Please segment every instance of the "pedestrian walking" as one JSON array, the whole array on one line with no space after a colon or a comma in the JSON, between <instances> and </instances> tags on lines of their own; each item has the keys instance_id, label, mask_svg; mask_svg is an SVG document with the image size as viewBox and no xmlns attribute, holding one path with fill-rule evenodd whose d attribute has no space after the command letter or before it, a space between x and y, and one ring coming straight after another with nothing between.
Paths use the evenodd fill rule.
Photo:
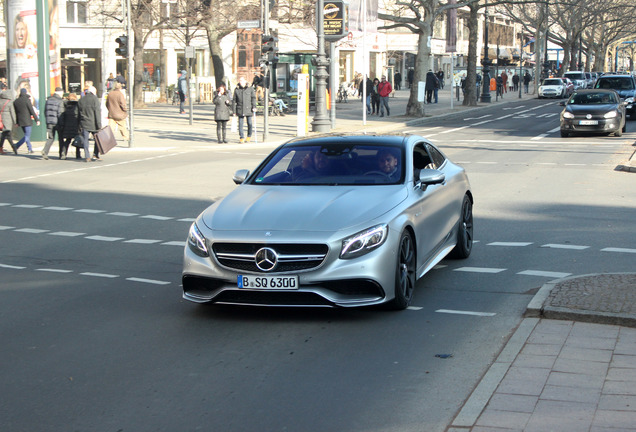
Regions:
<instances>
[{"instance_id":1,"label":"pedestrian walking","mask_svg":"<svg viewBox=\"0 0 636 432\"><path fill-rule=\"evenodd\" d=\"M124 89L126 88L127 84L126 79L122 76L120 72L116 72L116 75L115 80L121 84Z\"/></svg>"},{"instance_id":2,"label":"pedestrian walking","mask_svg":"<svg viewBox=\"0 0 636 432\"><path fill-rule=\"evenodd\" d=\"M80 132L79 121L79 114L78 99L76 93L70 93L64 106L64 110L60 116L58 123L58 132L61 138L60 141L60 159L65 160L67 157L68 150L71 143ZM81 147L75 147L76 159L81 159Z\"/></svg>"},{"instance_id":3,"label":"pedestrian walking","mask_svg":"<svg viewBox=\"0 0 636 432\"><path fill-rule=\"evenodd\" d=\"M414 69L412 68L410 68L407 73L407 78L409 86L409 89L413 87L412 86L414 78Z\"/></svg>"},{"instance_id":4,"label":"pedestrian walking","mask_svg":"<svg viewBox=\"0 0 636 432\"><path fill-rule=\"evenodd\" d=\"M379 84L378 85L378 91L380 98L380 116L383 117L384 115L384 108L388 117L390 115L389 102L389 96L393 90L391 84L387 81L386 76L383 75Z\"/></svg>"},{"instance_id":5,"label":"pedestrian walking","mask_svg":"<svg viewBox=\"0 0 636 432\"><path fill-rule=\"evenodd\" d=\"M128 116L127 109L126 96L121 90L121 83L115 82L112 89L108 93L106 101L106 106L108 113L108 122L114 134L118 129L124 140L129 141L129 133L126 120Z\"/></svg>"},{"instance_id":6,"label":"pedestrian walking","mask_svg":"<svg viewBox=\"0 0 636 432\"><path fill-rule=\"evenodd\" d=\"M444 87L444 75L445 77L443 70L439 70L435 77L437 77L439 82L437 87L443 89ZM436 104L437 102L437 96L436 99Z\"/></svg>"},{"instance_id":7,"label":"pedestrian walking","mask_svg":"<svg viewBox=\"0 0 636 432\"><path fill-rule=\"evenodd\" d=\"M507 87L508 85L508 76L506 72L504 70L501 74L502 82L502 95L508 91Z\"/></svg>"},{"instance_id":8,"label":"pedestrian walking","mask_svg":"<svg viewBox=\"0 0 636 432\"><path fill-rule=\"evenodd\" d=\"M94 86L90 86L78 103L79 115L79 121L83 142L85 162L90 162L91 160L89 145L89 134L93 132L93 134L101 129L101 105L99 100L96 95L96 89ZM100 160L98 150L97 144L94 144L94 148L92 160Z\"/></svg>"},{"instance_id":9,"label":"pedestrian walking","mask_svg":"<svg viewBox=\"0 0 636 432\"><path fill-rule=\"evenodd\" d=\"M513 91L517 92L519 88L520 78L516 71L512 78L513 86Z\"/></svg>"},{"instance_id":10,"label":"pedestrian walking","mask_svg":"<svg viewBox=\"0 0 636 432\"><path fill-rule=\"evenodd\" d=\"M180 106L180 114L185 114L184 104L187 98L187 71L182 70L177 82L177 90L179 98Z\"/></svg>"},{"instance_id":11,"label":"pedestrian walking","mask_svg":"<svg viewBox=\"0 0 636 432\"><path fill-rule=\"evenodd\" d=\"M432 103L432 99L435 88L439 86L437 77L433 71L430 68L426 76L425 86L426 94L426 101L428 104Z\"/></svg>"},{"instance_id":12,"label":"pedestrian walking","mask_svg":"<svg viewBox=\"0 0 636 432\"><path fill-rule=\"evenodd\" d=\"M58 120L64 108L63 93L63 89L60 87L56 87L55 92L46 100L45 107L45 119L47 127L47 139L41 153L44 160L48 160L48 153L57 133L60 150L59 152L61 156L61 136L58 129Z\"/></svg>"},{"instance_id":13,"label":"pedestrian walking","mask_svg":"<svg viewBox=\"0 0 636 432\"><path fill-rule=\"evenodd\" d=\"M501 74L496 77L496 95L499 97L503 97L504 85L503 76L502 78Z\"/></svg>"},{"instance_id":14,"label":"pedestrian walking","mask_svg":"<svg viewBox=\"0 0 636 432\"><path fill-rule=\"evenodd\" d=\"M227 143L226 132L227 124L232 114L232 100L227 92L225 85L222 83L218 86L216 94L213 99L213 102L215 106L214 117L216 123L217 141L219 143Z\"/></svg>"},{"instance_id":15,"label":"pedestrian walking","mask_svg":"<svg viewBox=\"0 0 636 432\"><path fill-rule=\"evenodd\" d=\"M15 145L15 152L17 155L17 151L21 145L25 143L27 144L28 154L33 154L30 138L32 129L33 121L35 120L37 126L41 123L32 105L29 94L25 88L21 88L19 97L14 102L17 124L22 128L24 135Z\"/></svg>"},{"instance_id":16,"label":"pedestrian walking","mask_svg":"<svg viewBox=\"0 0 636 432\"><path fill-rule=\"evenodd\" d=\"M252 116L256 111L256 96L254 87L247 83L245 76L241 76L238 83L234 91L233 100L235 112L238 118L239 143L250 142L251 140L253 129L253 121ZM244 133L244 123L247 122L247 137Z\"/></svg>"},{"instance_id":17,"label":"pedestrian walking","mask_svg":"<svg viewBox=\"0 0 636 432\"><path fill-rule=\"evenodd\" d=\"M528 71L526 71L526 72L523 79L524 84L524 88L526 95L529 91L529 83L531 82L532 78Z\"/></svg>"},{"instance_id":18,"label":"pedestrian walking","mask_svg":"<svg viewBox=\"0 0 636 432\"><path fill-rule=\"evenodd\" d=\"M111 72L106 82L106 89L109 91L113 89L114 88L114 84L117 82L115 78Z\"/></svg>"},{"instance_id":19,"label":"pedestrian walking","mask_svg":"<svg viewBox=\"0 0 636 432\"><path fill-rule=\"evenodd\" d=\"M401 86L402 76L400 72L399 71L394 73L394 80L395 90L401 90Z\"/></svg>"},{"instance_id":20,"label":"pedestrian walking","mask_svg":"<svg viewBox=\"0 0 636 432\"><path fill-rule=\"evenodd\" d=\"M4 83L0 83L0 87L2 90L0 93L0 117L2 121L2 131L0 135L0 154L4 154L3 144L6 138L13 152L17 155L17 150L15 149L12 137L12 130L16 123L16 115L13 102L14 98L14 94L13 90L8 89Z\"/></svg>"},{"instance_id":21,"label":"pedestrian walking","mask_svg":"<svg viewBox=\"0 0 636 432\"><path fill-rule=\"evenodd\" d=\"M371 114L371 104L373 88L373 81L367 75L366 82L366 101L367 115ZM362 98L364 95L363 82L365 81L361 81L359 87L359 96Z\"/></svg>"},{"instance_id":22,"label":"pedestrian walking","mask_svg":"<svg viewBox=\"0 0 636 432\"><path fill-rule=\"evenodd\" d=\"M376 77L373 81L373 85L371 93L371 106L372 110L371 114L374 114L379 115L380 113L380 98L378 86L379 86L380 82Z\"/></svg>"}]
</instances>

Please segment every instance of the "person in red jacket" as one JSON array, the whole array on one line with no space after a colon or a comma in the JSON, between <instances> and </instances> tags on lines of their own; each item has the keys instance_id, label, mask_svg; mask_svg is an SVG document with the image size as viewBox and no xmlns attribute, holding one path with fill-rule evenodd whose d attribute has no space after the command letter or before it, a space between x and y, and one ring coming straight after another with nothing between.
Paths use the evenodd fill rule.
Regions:
<instances>
[{"instance_id":1,"label":"person in red jacket","mask_svg":"<svg viewBox=\"0 0 636 432\"><path fill-rule=\"evenodd\" d=\"M386 76L383 75L381 78L381 81L378 86L378 91L380 98L380 109L381 117L385 116L384 115L384 108L386 108L387 116L391 115L390 114L389 105L388 99L389 101L389 96L393 90L391 84L386 80Z\"/></svg>"}]
</instances>

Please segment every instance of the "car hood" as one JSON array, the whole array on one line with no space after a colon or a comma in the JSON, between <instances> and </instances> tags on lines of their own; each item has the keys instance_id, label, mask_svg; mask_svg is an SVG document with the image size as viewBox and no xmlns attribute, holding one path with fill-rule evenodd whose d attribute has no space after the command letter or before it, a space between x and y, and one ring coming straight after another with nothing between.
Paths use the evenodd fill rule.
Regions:
<instances>
[{"instance_id":1,"label":"car hood","mask_svg":"<svg viewBox=\"0 0 636 432\"><path fill-rule=\"evenodd\" d=\"M610 111L618 109L616 104L580 105L570 104L572 105L567 105L566 110L571 112L574 114L604 114Z\"/></svg>"},{"instance_id":2,"label":"car hood","mask_svg":"<svg viewBox=\"0 0 636 432\"><path fill-rule=\"evenodd\" d=\"M543 85L539 87L544 90L547 89L561 89L565 86L561 84L562 85Z\"/></svg>"},{"instance_id":3,"label":"car hood","mask_svg":"<svg viewBox=\"0 0 636 432\"><path fill-rule=\"evenodd\" d=\"M628 90L616 90L616 91L620 96L621 98L626 99L624 98L634 97L636 94L636 90L632 89Z\"/></svg>"},{"instance_id":4,"label":"car hood","mask_svg":"<svg viewBox=\"0 0 636 432\"><path fill-rule=\"evenodd\" d=\"M209 207L202 215L202 220L209 229L224 231L280 230L293 231L333 231L350 227L366 221L372 221L389 211L407 198L408 194L404 185L360 186L270 186L242 185L219 202Z\"/></svg>"}]
</instances>

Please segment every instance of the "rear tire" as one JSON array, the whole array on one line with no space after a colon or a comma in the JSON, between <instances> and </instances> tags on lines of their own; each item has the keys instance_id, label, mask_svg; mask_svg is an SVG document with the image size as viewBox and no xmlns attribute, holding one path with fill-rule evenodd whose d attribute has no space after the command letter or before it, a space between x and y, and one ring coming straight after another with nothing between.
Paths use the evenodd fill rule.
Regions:
<instances>
[{"instance_id":1,"label":"rear tire","mask_svg":"<svg viewBox=\"0 0 636 432\"><path fill-rule=\"evenodd\" d=\"M402 310L407 308L411 302L416 281L415 274L415 248L412 235L407 229L401 235L399 244L395 277L394 298L389 304L390 308L396 310Z\"/></svg>"},{"instance_id":2,"label":"rear tire","mask_svg":"<svg viewBox=\"0 0 636 432\"><path fill-rule=\"evenodd\" d=\"M468 195L465 195L463 200L457 235L457 243L455 247L449 255L451 258L460 259L464 259L469 257L471 253L473 244L473 218L472 203Z\"/></svg>"}]
</instances>

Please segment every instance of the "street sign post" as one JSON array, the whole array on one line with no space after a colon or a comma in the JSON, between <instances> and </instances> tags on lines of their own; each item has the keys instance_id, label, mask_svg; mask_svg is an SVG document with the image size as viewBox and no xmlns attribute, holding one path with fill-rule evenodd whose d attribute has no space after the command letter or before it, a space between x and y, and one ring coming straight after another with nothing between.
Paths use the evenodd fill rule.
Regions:
<instances>
[{"instance_id":1,"label":"street sign post","mask_svg":"<svg viewBox=\"0 0 636 432\"><path fill-rule=\"evenodd\" d=\"M237 24L237 28L243 29L247 29L260 28L260 21L258 20L244 20L242 21L238 21Z\"/></svg>"}]
</instances>

